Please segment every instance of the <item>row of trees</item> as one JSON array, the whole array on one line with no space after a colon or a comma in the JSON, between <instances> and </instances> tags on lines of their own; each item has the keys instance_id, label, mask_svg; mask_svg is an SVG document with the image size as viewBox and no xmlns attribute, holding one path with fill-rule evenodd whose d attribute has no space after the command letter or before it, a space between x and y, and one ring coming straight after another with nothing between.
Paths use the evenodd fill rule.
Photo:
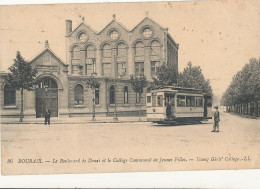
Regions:
<instances>
[{"instance_id":1,"label":"row of trees","mask_svg":"<svg viewBox=\"0 0 260 189\"><path fill-rule=\"evenodd\" d=\"M139 93L139 101L140 101L145 88L148 86L152 89L167 86L177 86L181 87L202 89L206 94L212 94L212 91L209 80L206 80L203 75L200 67L196 66L192 66L190 61L182 73L177 74L174 68L170 66L164 64L158 68L156 74L157 76L153 78L153 82L149 83L148 82L145 76L131 77L130 83L135 93ZM23 120L23 96L24 90L33 90L34 86L37 85L36 77L37 71L31 67L30 63L26 62L18 51L13 65L9 69L11 73L7 73L6 80L7 84L11 87L21 91L21 103L20 122L24 121ZM95 97L94 93L95 89L101 85L93 75L86 80L86 84L93 92L93 120L95 120ZM140 105L139 112L139 117L140 115L141 107Z\"/></svg>"},{"instance_id":2,"label":"row of trees","mask_svg":"<svg viewBox=\"0 0 260 189\"><path fill-rule=\"evenodd\" d=\"M240 71L235 75L234 75L231 83L225 92L222 98L222 104L228 107L228 111L231 111L236 113L252 115L253 116L259 116L260 84L260 59L252 58L248 61L250 62L244 66L241 71Z\"/></svg>"}]
</instances>

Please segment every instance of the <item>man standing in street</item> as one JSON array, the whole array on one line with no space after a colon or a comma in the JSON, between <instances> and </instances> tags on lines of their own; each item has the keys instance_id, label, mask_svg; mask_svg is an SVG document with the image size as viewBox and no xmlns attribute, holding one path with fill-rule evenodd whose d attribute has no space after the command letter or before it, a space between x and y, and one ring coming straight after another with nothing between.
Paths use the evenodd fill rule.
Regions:
<instances>
[{"instance_id":1,"label":"man standing in street","mask_svg":"<svg viewBox=\"0 0 260 189\"><path fill-rule=\"evenodd\" d=\"M218 106L215 107L216 110L214 114L214 126L212 131L210 132L219 132L219 127L220 115L218 110Z\"/></svg>"},{"instance_id":2,"label":"man standing in street","mask_svg":"<svg viewBox=\"0 0 260 189\"><path fill-rule=\"evenodd\" d=\"M50 110L46 107L45 116L45 124L43 125L48 125L46 124L50 125L50 118L51 114Z\"/></svg>"}]
</instances>

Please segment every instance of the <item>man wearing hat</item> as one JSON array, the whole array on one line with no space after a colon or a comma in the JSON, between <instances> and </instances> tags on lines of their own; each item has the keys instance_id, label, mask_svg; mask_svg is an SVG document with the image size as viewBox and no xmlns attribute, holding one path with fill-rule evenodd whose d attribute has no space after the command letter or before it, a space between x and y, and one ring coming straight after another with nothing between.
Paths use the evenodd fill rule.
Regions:
<instances>
[{"instance_id":1,"label":"man wearing hat","mask_svg":"<svg viewBox=\"0 0 260 189\"><path fill-rule=\"evenodd\" d=\"M214 126L212 131L210 132L219 132L219 127L220 115L218 110L218 106L215 106L216 112L215 110L214 117Z\"/></svg>"}]
</instances>

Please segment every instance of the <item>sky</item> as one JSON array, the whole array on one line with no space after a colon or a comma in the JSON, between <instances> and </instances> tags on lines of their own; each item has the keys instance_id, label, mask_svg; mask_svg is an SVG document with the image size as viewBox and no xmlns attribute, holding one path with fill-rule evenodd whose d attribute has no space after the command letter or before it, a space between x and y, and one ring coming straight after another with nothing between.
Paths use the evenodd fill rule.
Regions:
<instances>
[{"instance_id":1,"label":"sky","mask_svg":"<svg viewBox=\"0 0 260 189\"><path fill-rule=\"evenodd\" d=\"M7 71L9 66L11 66L16 55L16 51L20 51L23 57L29 61L39 54L44 48L45 39L49 41L50 47L65 63L65 20L72 19L73 29L77 27L82 21L82 17L85 17L85 23L98 32L102 30L112 19L112 15L116 14L116 19L129 30L133 29L146 15L149 10L149 17L158 23L163 27L169 28L169 33L179 45L179 72L184 69L190 60L194 66L200 66L206 79L210 80L214 94L220 97L232 80L232 77L247 63L251 57L260 58L260 0L221 0L217 1L159 2L127 3L107 3L85 4L32 5L4 6L0 6L0 71Z\"/></svg>"}]
</instances>

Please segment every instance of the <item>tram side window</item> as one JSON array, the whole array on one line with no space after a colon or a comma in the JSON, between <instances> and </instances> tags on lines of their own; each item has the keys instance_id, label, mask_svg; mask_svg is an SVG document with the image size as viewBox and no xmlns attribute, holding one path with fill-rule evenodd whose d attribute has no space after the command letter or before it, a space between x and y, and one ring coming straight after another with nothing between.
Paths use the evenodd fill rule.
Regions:
<instances>
[{"instance_id":1,"label":"tram side window","mask_svg":"<svg viewBox=\"0 0 260 189\"><path fill-rule=\"evenodd\" d=\"M157 101L158 107L162 107L163 105L163 96L162 95L158 95L157 97Z\"/></svg>"},{"instance_id":2,"label":"tram side window","mask_svg":"<svg viewBox=\"0 0 260 189\"><path fill-rule=\"evenodd\" d=\"M202 107L202 97L196 97L196 107Z\"/></svg>"},{"instance_id":3,"label":"tram side window","mask_svg":"<svg viewBox=\"0 0 260 189\"><path fill-rule=\"evenodd\" d=\"M193 96L186 96L186 106L189 107L194 107L195 105L195 97Z\"/></svg>"},{"instance_id":4,"label":"tram side window","mask_svg":"<svg viewBox=\"0 0 260 189\"><path fill-rule=\"evenodd\" d=\"M152 106L155 107L156 105L156 95L152 95Z\"/></svg>"},{"instance_id":5,"label":"tram side window","mask_svg":"<svg viewBox=\"0 0 260 189\"><path fill-rule=\"evenodd\" d=\"M185 105L185 96L181 95L177 95L177 106L180 107L184 107Z\"/></svg>"}]
</instances>

